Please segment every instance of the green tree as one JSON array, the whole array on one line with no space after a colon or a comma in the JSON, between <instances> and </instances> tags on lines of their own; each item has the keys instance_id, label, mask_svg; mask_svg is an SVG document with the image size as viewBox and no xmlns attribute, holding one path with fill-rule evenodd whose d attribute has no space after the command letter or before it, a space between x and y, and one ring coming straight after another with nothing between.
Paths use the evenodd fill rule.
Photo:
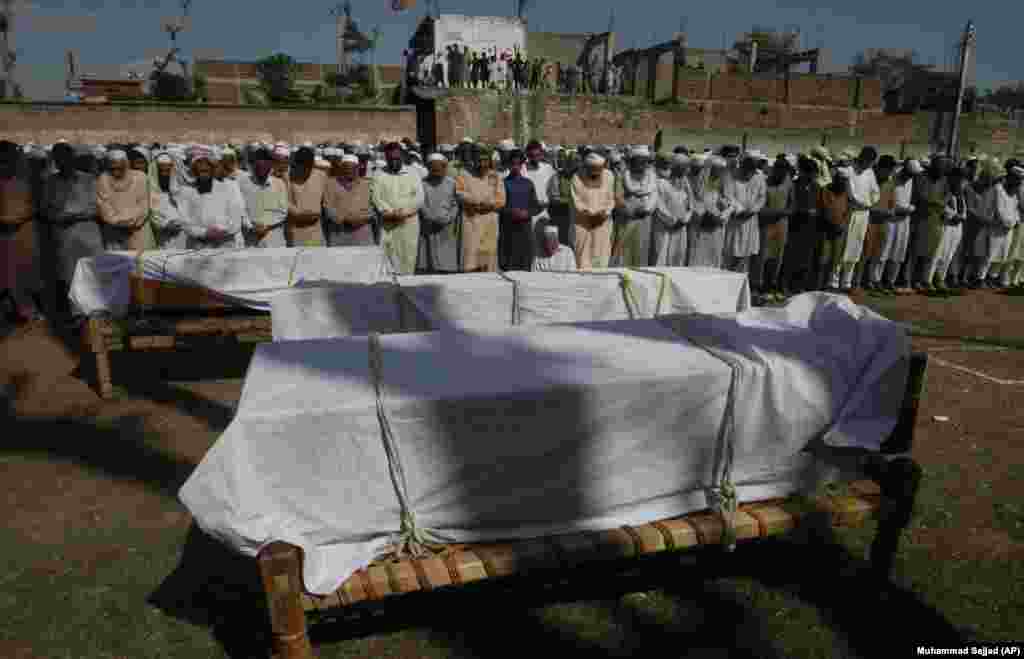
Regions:
<instances>
[{"instance_id":1,"label":"green tree","mask_svg":"<svg viewBox=\"0 0 1024 659\"><path fill-rule=\"evenodd\" d=\"M301 102L301 95L295 90L295 81L298 70L298 65L292 57L278 52L257 62L257 69L263 90L271 103Z\"/></svg>"},{"instance_id":2,"label":"green tree","mask_svg":"<svg viewBox=\"0 0 1024 659\"><path fill-rule=\"evenodd\" d=\"M195 73L192 78L193 82L192 87L192 93L193 99L198 101L205 100L208 96L208 83L206 78L203 74Z\"/></svg>"},{"instance_id":3,"label":"green tree","mask_svg":"<svg viewBox=\"0 0 1024 659\"><path fill-rule=\"evenodd\" d=\"M150 75L150 80L152 84L150 95L155 98L162 101L182 101L189 100L190 96L189 86L186 80L182 75L165 71L153 71Z\"/></svg>"}]
</instances>

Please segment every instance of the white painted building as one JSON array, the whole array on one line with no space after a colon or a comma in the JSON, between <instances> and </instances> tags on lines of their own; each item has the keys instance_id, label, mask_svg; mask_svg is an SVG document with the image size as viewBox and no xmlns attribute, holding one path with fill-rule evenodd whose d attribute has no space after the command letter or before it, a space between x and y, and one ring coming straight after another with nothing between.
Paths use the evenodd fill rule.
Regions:
<instances>
[{"instance_id":1,"label":"white painted building","mask_svg":"<svg viewBox=\"0 0 1024 659\"><path fill-rule=\"evenodd\" d=\"M455 45L461 50L468 46L471 51L490 53L496 51L499 57L504 53L513 54L517 48L526 57L526 37L527 29L525 21L510 17L471 16L452 14L442 14L437 17L426 17L420 23L409 44L411 50L417 54L420 73L428 73L435 61L440 61L444 69L446 81L448 77L448 63L446 56L448 46Z\"/></svg>"}]
</instances>

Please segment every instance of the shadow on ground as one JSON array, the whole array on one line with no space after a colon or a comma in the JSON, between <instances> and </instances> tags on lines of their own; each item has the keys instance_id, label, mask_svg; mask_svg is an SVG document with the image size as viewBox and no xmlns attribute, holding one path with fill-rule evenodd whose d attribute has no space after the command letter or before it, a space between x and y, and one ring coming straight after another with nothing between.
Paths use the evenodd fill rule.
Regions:
<instances>
[{"instance_id":1,"label":"shadow on ground","mask_svg":"<svg viewBox=\"0 0 1024 659\"><path fill-rule=\"evenodd\" d=\"M891 583L879 584L869 576L866 561L855 557L824 530L811 533L800 531L787 538L764 540L741 546L731 555L714 548L696 555L665 554L630 563L628 567L599 566L562 574L464 586L459 590L415 593L369 607L354 607L335 618L323 618L311 625L311 639L326 651L334 644L413 629L422 631L433 644L445 647L451 656L489 657L530 652L542 648L551 656L590 658L660 655L669 647L673 656L786 657L766 612L736 585L737 581L751 581L760 588L783 593L815 608L826 625L846 643L853 657L885 656L893 648L923 642L954 647L967 641L948 620L912 593ZM231 658L264 657L269 644L267 611L255 560L238 556L194 526L189 531L178 567L150 597L149 603L171 616L210 628ZM599 643L570 628L546 622L543 607L580 601L619 629L613 640ZM671 621L627 594L658 591L673 604Z\"/></svg>"}]
</instances>

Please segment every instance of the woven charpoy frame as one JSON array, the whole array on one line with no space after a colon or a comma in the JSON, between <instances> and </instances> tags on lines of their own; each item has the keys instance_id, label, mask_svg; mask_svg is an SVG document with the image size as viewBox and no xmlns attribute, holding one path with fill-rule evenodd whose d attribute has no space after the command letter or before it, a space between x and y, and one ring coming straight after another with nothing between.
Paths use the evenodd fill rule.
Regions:
<instances>
[{"instance_id":1,"label":"woven charpoy frame","mask_svg":"<svg viewBox=\"0 0 1024 659\"><path fill-rule=\"evenodd\" d=\"M307 631L307 614L335 612L416 592L454 590L471 583L531 575L556 574L603 562L625 561L659 553L690 551L720 545L724 537L721 516L703 511L637 526L624 526L603 531L560 535L504 543L450 544L439 553L374 562L358 571L329 596L315 596L306 591L302 580L302 549L284 542L272 542L259 553L258 561L271 618L272 650L279 659L311 659L314 655ZM850 450L859 461L860 470L868 479L849 482L846 494L770 500L740 505L734 517L735 538L739 543L787 533L815 518L834 527L857 526L875 517L879 526L871 548L872 573L882 582L889 577L901 534L909 523L923 471L907 454L912 448L914 428L924 387L928 355L916 352L910 359L907 384L897 426L877 454Z\"/></svg>"}]
</instances>

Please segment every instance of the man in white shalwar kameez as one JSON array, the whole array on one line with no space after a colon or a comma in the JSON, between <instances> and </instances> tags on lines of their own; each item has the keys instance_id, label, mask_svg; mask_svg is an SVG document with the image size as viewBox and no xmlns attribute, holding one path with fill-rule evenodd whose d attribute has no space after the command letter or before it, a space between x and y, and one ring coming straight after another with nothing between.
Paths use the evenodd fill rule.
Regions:
<instances>
[{"instance_id":1,"label":"man in white shalwar kameez","mask_svg":"<svg viewBox=\"0 0 1024 659\"><path fill-rule=\"evenodd\" d=\"M726 224L724 248L724 257L726 268L735 272L748 273L750 258L760 252L760 231L758 215L766 202L766 185L764 177L757 172L757 159L748 155L743 159L737 172L725 181L725 195L731 199L737 208Z\"/></svg>"},{"instance_id":2,"label":"man in white shalwar kameez","mask_svg":"<svg viewBox=\"0 0 1024 659\"><path fill-rule=\"evenodd\" d=\"M647 147L638 147L631 151L626 172L615 182L616 209L615 213L616 219L613 234L612 254L610 265L614 266L635 267L647 266L649 257L647 246L652 227L651 222L654 211L657 205L658 189L658 177L652 163L650 151Z\"/></svg>"},{"instance_id":3,"label":"man in white shalwar kameez","mask_svg":"<svg viewBox=\"0 0 1024 659\"><path fill-rule=\"evenodd\" d=\"M272 175L273 163L272 154L267 148L257 148L251 158L251 172L239 181L239 186L246 209L250 227L245 233L245 239L248 246L264 248L278 248L287 246L285 228L288 212L288 192L287 185L283 180Z\"/></svg>"},{"instance_id":4,"label":"man in white shalwar kameez","mask_svg":"<svg viewBox=\"0 0 1024 659\"><path fill-rule=\"evenodd\" d=\"M694 192L694 213L692 217L688 239L688 266L722 268L724 255L725 225L738 207L724 192L727 162L722 156L710 156L706 161Z\"/></svg>"},{"instance_id":5,"label":"man in white shalwar kameez","mask_svg":"<svg viewBox=\"0 0 1024 659\"><path fill-rule=\"evenodd\" d=\"M213 163L211 150L203 148L193 150L193 168L196 174L195 195L189 195L185 212L189 222L185 229L188 235L187 249L206 249L244 247L244 242L242 232L245 213L237 187L215 179L213 175Z\"/></svg>"},{"instance_id":6,"label":"man in white shalwar kameez","mask_svg":"<svg viewBox=\"0 0 1024 659\"><path fill-rule=\"evenodd\" d=\"M532 218L535 234L538 239L536 244L542 244L545 235L544 228L550 223L548 190L551 180L555 177L556 171L552 166L543 160L544 153L541 143L532 140L527 146L526 151L527 162L522 175L533 182L541 212Z\"/></svg>"},{"instance_id":7,"label":"man in white shalwar kameez","mask_svg":"<svg viewBox=\"0 0 1024 659\"><path fill-rule=\"evenodd\" d=\"M681 267L686 265L688 244L687 235L687 226L693 214L694 196L687 177L689 158L682 154L673 154L670 162L669 177L658 181L658 199L652 222L650 266Z\"/></svg>"},{"instance_id":8,"label":"man in white shalwar kameez","mask_svg":"<svg viewBox=\"0 0 1024 659\"><path fill-rule=\"evenodd\" d=\"M879 260L879 265L885 268L881 275L884 279L884 286L887 291L895 292L897 278L907 253L910 234L910 217L916 209L912 203L914 178L924 170L917 160L907 159L904 164L893 176L894 216L889 220L887 230L884 234Z\"/></svg>"},{"instance_id":9,"label":"man in white shalwar kameez","mask_svg":"<svg viewBox=\"0 0 1024 659\"><path fill-rule=\"evenodd\" d=\"M986 162L980 167L976 181L967 188L966 197L969 217L978 227L973 242L965 248L965 254L971 263L969 287L975 289L984 286L991 265L988 252L987 228L997 222L996 213L996 193L995 186L999 173L994 163Z\"/></svg>"},{"instance_id":10,"label":"man in white shalwar kameez","mask_svg":"<svg viewBox=\"0 0 1024 659\"><path fill-rule=\"evenodd\" d=\"M157 249L185 249L188 235L185 228L190 222L186 211L193 206L194 202L192 198L196 193L194 188L183 186L174 174L175 164L173 156L168 151L158 152L152 171L154 180L151 185L154 192L154 206L153 223Z\"/></svg>"},{"instance_id":11,"label":"man in white shalwar kameez","mask_svg":"<svg viewBox=\"0 0 1024 659\"><path fill-rule=\"evenodd\" d=\"M573 250L567 246L559 243L559 232L556 226L548 224L543 229L544 239L540 251L533 261L532 270L545 272L562 271L572 271L577 270L577 264Z\"/></svg>"},{"instance_id":12,"label":"man in white shalwar kameez","mask_svg":"<svg viewBox=\"0 0 1024 659\"><path fill-rule=\"evenodd\" d=\"M1024 178L1024 168L1017 166L1010 166L1004 180L994 185L995 211L992 223L982 226L977 239L984 248L984 258L978 273L983 283L990 276L999 276L999 284L1003 287L1009 286L1009 270L1006 265L1009 254L1011 230L1020 222L1020 207L1017 196ZM994 263L999 263L998 270Z\"/></svg>"},{"instance_id":13,"label":"man in white shalwar kameez","mask_svg":"<svg viewBox=\"0 0 1024 659\"><path fill-rule=\"evenodd\" d=\"M949 268L953 261L963 235L963 224L967 217L967 205L965 196L966 176L962 169L954 168L947 175L947 191L939 244L931 256L926 281L933 284L937 290L946 291L946 278Z\"/></svg>"},{"instance_id":14,"label":"man in white shalwar kameez","mask_svg":"<svg viewBox=\"0 0 1024 659\"><path fill-rule=\"evenodd\" d=\"M839 275L842 290L848 291L852 288L854 271L861 258L870 217L870 210L878 204L880 197L880 191L873 167L877 158L877 151L869 146L864 148L853 164L851 175L847 179L850 212L849 221L842 242L842 252L834 264L833 280Z\"/></svg>"}]
</instances>

